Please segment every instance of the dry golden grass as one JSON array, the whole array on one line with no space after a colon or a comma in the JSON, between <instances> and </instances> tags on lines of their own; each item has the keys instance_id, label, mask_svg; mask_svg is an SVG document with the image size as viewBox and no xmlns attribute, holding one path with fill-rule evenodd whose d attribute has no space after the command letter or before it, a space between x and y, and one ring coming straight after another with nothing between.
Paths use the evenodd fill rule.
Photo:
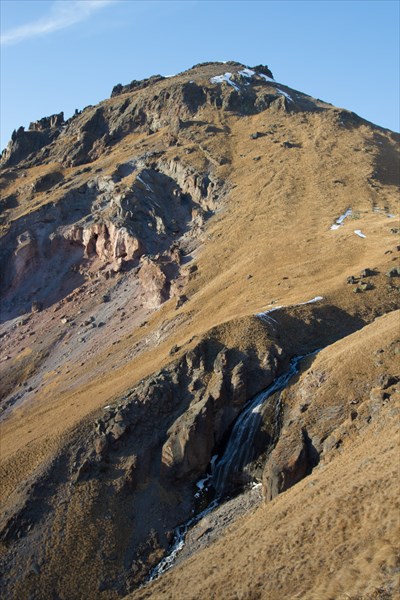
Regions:
<instances>
[{"instance_id":1,"label":"dry golden grass","mask_svg":"<svg viewBox=\"0 0 400 600\"><path fill-rule=\"evenodd\" d=\"M145 330L121 331L121 342L117 346L105 347L103 356L86 362L83 368L87 382L78 389L69 389L74 380L74 371L82 375L82 366L74 365L68 375L61 374L57 381L41 388L33 403L18 410L3 424L2 460L16 456L26 443L37 445L42 440L57 437L98 407L103 406L148 374L160 368L170 360L168 353L174 343L182 345L195 335L200 335L219 323L266 309L270 304L289 305L322 295L347 309L366 301L356 296L345 282L347 276L369 266L385 271L392 265L385 251L393 248L394 236L388 232L393 223L385 215L372 212L374 203L396 212L396 198L393 186L383 186L379 192L366 183L366 176L372 168L374 153L353 152L353 147L360 147L374 139L374 130L365 125L338 135L328 115L282 115L263 113L252 117L221 117L230 127L229 143L232 165L217 168L216 175L229 175L233 189L223 202L221 209L208 223L208 238L198 255L199 274L188 286L186 293L191 300L178 311L186 317L166 340L126 364L121 359L127 349L144 335L148 337L177 315L173 301L168 302L152 315ZM102 166L107 174L113 165L129 158L134 147L145 139L133 134L118 145L112 154L96 161L92 168ZM330 231L329 226L350 206L360 214L357 220L348 219L338 231ZM269 130L269 119L278 126L276 135L249 140L250 132ZM303 147L287 149L269 139L297 141ZM198 117L213 122L214 114L210 109ZM368 238L362 240L352 232L356 228L364 231ZM37 178L37 167L27 172L29 181ZM93 362L101 360L102 374L93 368ZM181 160L192 161L180 149ZM334 180L343 180L345 185L334 184ZM260 161L253 161L253 156L262 156ZM91 173L78 176L89 178ZM393 145L388 135L387 144Z\"/></svg>"},{"instance_id":2,"label":"dry golden grass","mask_svg":"<svg viewBox=\"0 0 400 600\"><path fill-rule=\"evenodd\" d=\"M64 366L44 379L33 400L14 410L1 424L1 475L5 498L40 465L51 459L76 428L145 377L171 362L170 348L177 343L185 351L214 326L279 305L293 305L320 295L340 309L368 320L396 306L396 297L388 293L384 273L394 265L396 239L389 229L398 223L375 208L398 214L393 155L396 146L391 134L365 123L353 128L338 127L334 112L290 114L270 111L243 118L209 108L200 111L197 119L230 131L201 138L201 145L182 138L180 147L163 148L163 131L153 135L132 134L124 138L111 152L91 164L92 172L80 173L79 167L61 171L74 188L90 179L97 168L103 176L111 174L117 163L127 162L142 151L164 149L166 161L175 157L201 170L209 162L200 146L206 146L210 156L226 156L230 162L213 168L215 176L230 182L230 191L206 226L206 240L194 257L199 271L183 290L190 300L177 310L173 299L149 316L146 327L129 326L120 331L118 342L106 338L99 354ZM134 597L168 598L271 599L379 598L373 590L392 581L397 517L395 470L397 462L398 432L395 420L388 412L381 430L377 423L347 446L345 451L305 481L244 520L217 543ZM18 206L6 212L9 223L61 197L63 191L31 197L29 189L38 177L61 167L53 164L27 169L25 178L6 181L6 194L18 194ZM348 350L356 357L374 342L367 332L326 352L327 368L334 374ZM367 267L380 271L374 291L356 295L345 279ZM48 311L31 317L39 340L54 330ZM348 218L340 229L331 232L330 225L351 206L356 219ZM395 316L377 323L382 336L392 335ZM385 175L374 187L368 183L372 172L387 164ZM34 342L23 356L35 366L40 349ZM134 358L127 358L132 347L143 339L150 340ZM346 390L351 388L349 364L340 375ZM178 316L182 316L165 336L157 334ZM116 107L123 98L108 99L104 104ZM282 147L285 139L297 144L295 148ZM256 139L249 139L255 130L266 134ZM353 234L359 228L367 236L364 240ZM184 154L187 147L195 148L190 154ZM161 81L160 89L170 84Z\"/></svg>"}]
</instances>

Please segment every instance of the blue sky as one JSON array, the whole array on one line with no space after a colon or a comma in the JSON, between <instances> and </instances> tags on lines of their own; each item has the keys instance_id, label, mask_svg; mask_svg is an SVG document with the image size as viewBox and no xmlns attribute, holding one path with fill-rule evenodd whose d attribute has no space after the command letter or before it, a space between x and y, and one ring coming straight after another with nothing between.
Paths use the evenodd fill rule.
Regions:
<instances>
[{"instance_id":1,"label":"blue sky","mask_svg":"<svg viewBox=\"0 0 400 600\"><path fill-rule=\"evenodd\" d=\"M399 131L399 2L392 0L333 0L294 1L188 0L175 1L95 0L1 0L1 147L5 147L13 129L63 109L67 118L77 109L109 97L113 85L156 74L171 75L184 70L199 62L235 60L251 66L262 63L270 66L276 79L289 86L355 112L379 125Z\"/></svg>"}]
</instances>

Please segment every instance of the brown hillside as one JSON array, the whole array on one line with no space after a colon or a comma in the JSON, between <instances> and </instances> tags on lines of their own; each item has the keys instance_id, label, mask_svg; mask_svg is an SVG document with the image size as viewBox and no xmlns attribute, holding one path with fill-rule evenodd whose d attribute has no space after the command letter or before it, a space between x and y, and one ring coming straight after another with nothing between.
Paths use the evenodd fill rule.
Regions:
<instances>
[{"instance_id":1,"label":"brown hillside","mask_svg":"<svg viewBox=\"0 0 400 600\"><path fill-rule=\"evenodd\" d=\"M157 77L115 88L111 97L65 121L58 115L16 132L1 160L0 260L2 264L1 359L1 471L4 508L1 521L3 592L8 598L116 598L134 591L166 552L176 526L193 515L193 484L205 474L212 456L223 447L232 425L248 401L286 370L291 357L324 348L302 371L301 378L282 393L278 422L264 410L262 431L268 431L268 445L258 441L260 458L249 466L253 480L263 482L267 503L239 521L218 540L133 597L176 598L395 598L396 455L398 376L394 346L398 339L399 245L398 192L398 135L274 81L267 67L246 68L238 63L199 65L172 78ZM304 428L318 455L318 464L303 461L301 434ZM330 228L347 211L347 217L335 228ZM319 384L314 373L325 373ZM270 316L256 316L274 308Z\"/></svg>"}]
</instances>

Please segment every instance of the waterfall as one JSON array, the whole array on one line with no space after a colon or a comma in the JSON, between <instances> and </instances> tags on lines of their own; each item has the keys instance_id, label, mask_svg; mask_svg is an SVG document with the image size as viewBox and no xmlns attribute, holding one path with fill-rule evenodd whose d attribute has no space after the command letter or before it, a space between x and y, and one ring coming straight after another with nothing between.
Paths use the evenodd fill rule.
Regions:
<instances>
[{"instance_id":1,"label":"waterfall","mask_svg":"<svg viewBox=\"0 0 400 600\"><path fill-rule=\"evenodd\" d=\"M266 400L275 393L283 390L293 375L299 371L299 363L305 356L300 356L292 359L288 371L279 377L266 389L250 400L238 417L233 427L226 447L221 457L216 461L212 471L211 483L215 490L218 497L222 497L227 488L227 484L235 478L235 474L241 473L246 470L246 466L254 459L254 447L253 442L261 422L261 411ZM276 419L279 419L279 400L276 405Z\"/></svg>"}]
</instances>

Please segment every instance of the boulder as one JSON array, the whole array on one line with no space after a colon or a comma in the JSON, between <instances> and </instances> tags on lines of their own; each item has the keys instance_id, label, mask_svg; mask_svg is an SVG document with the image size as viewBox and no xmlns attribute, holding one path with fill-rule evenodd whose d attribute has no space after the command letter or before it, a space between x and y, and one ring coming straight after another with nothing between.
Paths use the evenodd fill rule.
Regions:
<instances>
[{"instance_id":1,"label":"boulder","mask_svg":"<svg viewBox=\"0 0 400 600\"><path fill-rule=\"evenodd\" d=\"M38 301L33 301L31 307L31 312L36 313L41 312L43 309L43 303Z\"/></svg>"},{"instance_id":2,"label":"boulder","mask_svg":"<svg viewBox=\"0 0 400 600\"><path fill-rule=\"evenodd\" d=\"M175 422L168 432L168 438L163 446L161 460L164 473L179 479L183 478L194 472L199 474L205 471L210 461L214 444L212 412L213 414L213 400L211 396L205 395L201 400L197 402L180 417Z\"/></svg>"},{"instance_id":3,"label":"boulder","mask_svg":"<svg viewBox=\"0 0 400 600\"><path fill-rule=\"evenodd\" d=\"M101 435L100 437L96 438L94 443L94 447L96 454L100 456L104 454L108 447L108 439L106 435Z\"/></svg>"},{"instance_id":4,"label":"boulder","mask_svg":"<svg viewBox=\"0 0 400 600\"><path fill-rule=\"evenodd\" d=\"M386 275L391 278L400 276L400 267L394 267L388 271Z\"/></svg>"},{"instance_id":5,"label":"boulder","mask_svg":"<svg viewBox=\"0 0 400 600\"><path fill-rule=\"evenodd\" d=\"M111 421L109 426L107 430L107 433L111 434L112 437L114 441L118 441L124 434L128 428L128 425L124 422L119 422Z\"/></svg>"},{"instance_id":6,"label":"boulder","mask_svg":"<svg viewBox=\"0 0 400 600\"><path fill-rule=\"evenodd\" d=\"M358 280L357 279L355 276L352 275L346 278L348 279L346 280L347 284L353 284L357 283Z\"/></svg>"},{"instance_id":7,"label":"boulder","mask_svg":"<svg viewBox=\"0 0 400 600\"><path fill-rule=\"evenodd\" d=\"M270 78L273 79L273 75L272 72L267 65L258 65L250 68L258 74L262 74L265 75Z\"/></svg>"},{"instance_id":8,"label":"boulder","mask_svg":"<svg viewBox=\"0 0 400 600\"><path fill-rule=\"evenodd\" d=\"M310 474L319 461L319 454L313 445L305 429L296 434L290 433L280 438L279 442L271 454L264 469L263 478L263 495L266 501L270 501L277 495L288 489L300 481L306 476Z\"/></svg>"},{"instance_id":9,"label":"boulder","mask_svg":"<svg viewBox=\"0 0 400 600\"><path fill-rule=\"evenodd\" d=\"M169 298L169 285L165 274L161 266L146 257L141 260L141 267L139 273L139 280L140 282L145 305L150 308L157 308Z\"/></svg>"}]
</instances>

